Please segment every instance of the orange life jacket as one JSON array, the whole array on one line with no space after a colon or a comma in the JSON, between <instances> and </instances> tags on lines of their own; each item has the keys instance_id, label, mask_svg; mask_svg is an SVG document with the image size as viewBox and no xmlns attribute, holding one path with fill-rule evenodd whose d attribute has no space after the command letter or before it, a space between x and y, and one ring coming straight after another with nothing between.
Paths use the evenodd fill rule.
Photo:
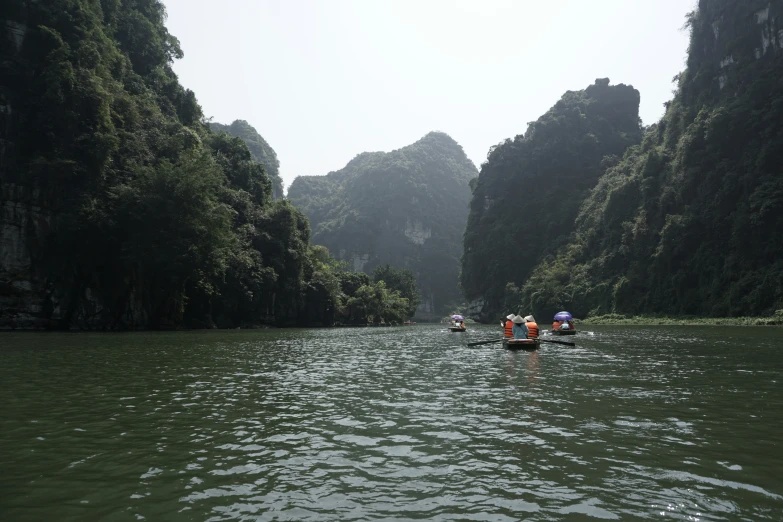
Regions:
<instances>
[{"instance_id":1,"label":"orange life jacket","mask_svg":"<svg viewBox=\"0 0 783 522\"><path fill-rule=\"evenodd\" d=\"M558 330L563 323L562 321L555 321L554 323L553 321L552 329L554 330Z\"/></svg>"},{"instance_id":2,"label":"orange life jacket","mask_svg":"<svg viewBox=\"0 0 783 522\"><path fill-rule=\"evenodd\" d=\"M513 322L510 320L506 320L506 322L504 328L504 336L507 337L513 337Z\"/></svg>"},{"instance_id":3,"label":"orange life jacket","mask_svg":"<svg viewBox=\"0 0 783 522\"><path fill-rule=\"evenodd\" d=\"M526 325L528 329L529 333L528 334L528 338L538 338L539 336L539 329L536 322L527 322Z\"/></svg>"}]
</instances>

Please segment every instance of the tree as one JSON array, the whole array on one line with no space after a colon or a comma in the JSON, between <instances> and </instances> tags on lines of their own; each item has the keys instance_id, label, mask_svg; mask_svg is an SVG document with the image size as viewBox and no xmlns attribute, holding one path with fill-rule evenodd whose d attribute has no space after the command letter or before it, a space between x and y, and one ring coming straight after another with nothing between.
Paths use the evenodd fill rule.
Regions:
<instances>
[{"instance_id":1,"label":"tree","mask_svg":"<svg viewBox=\"0 0 783 522\"><path fill-rule=\"evenodd\" d=\"M366 316L374 323L391 322L403 322L407 317L409 302L397 291L389 290L383 280L373 283L364 285L358 288L354 296L348 299L347 304Z\"/></svg>"},{"instance_id":2,"label":"tree","mask_svg":"<svg viewBox=\"0 0 783 522\"><path fill-rule=\"evenodd\" d=\"M184 156L176 164L164 159L158 166L140 170L135 178L112 189L111 211L116 221L116 231L126 231L120 257L129 268L137 269L148 283L152 298L151 326L156 327L168 323L181 321L185 306L185 291L189 283L208 294L214 294L217 290L213 285L214 278L222 277L228 265L228 254L237 240L230 226L234 212L226 205L218 201L217 190L222 181L222 174L208 153L202 152Z\"/></svg>"},{"instance_id":3,"label":"tree","mask_svg":"<svg viewBox=\"0 0 783 522\"><path fill-rule=\"evenodd\" d=\"M386 264L375 268L372 275L373 281L378 282L383 281L390 290L397 291L408 301L408 307L406 311L407 318L412 317L421 301L415 277L413 273L410 269L402 269Z\"/></svg>"}]
</instances>

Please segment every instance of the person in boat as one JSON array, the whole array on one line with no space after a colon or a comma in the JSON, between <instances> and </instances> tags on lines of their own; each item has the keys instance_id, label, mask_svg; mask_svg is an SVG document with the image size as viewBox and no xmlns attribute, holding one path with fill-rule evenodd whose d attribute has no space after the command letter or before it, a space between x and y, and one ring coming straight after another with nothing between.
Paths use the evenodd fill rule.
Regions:
<instances>
[{"instance_id":1,"label":"person in boat","mask_svg":"<svg viewBox=\"0 0 783 522\"><path fill-rule=\"evenodd\" d=\"M566 331L570 330L574 330L574 324L572 320L568 320L570 321L564 321L558 329Z\"/></svg>"},{"instance_id":2,"label":"person in boat","mask_svg":"<svg viewBox=\"0 0 783 522\"><path fill-rule=\"evenodd\" d=\"M532 315L527 315L524 319L529 332L528 338L539 338L539 329L537 323Z\"/></svg>"},{"instance_id":3,"label":"person in boat","mask_svg":"<svg viewBox=\"0 0 783 522\"><path fill-rule=\"evenodd\" d=\"M509 338L513 338L513 320L516 315L512 313L506 317L505 321L501 321L501 325L504 329L504 337Z\"/></svg>"},{"instance_id":4,"label":"person in boat","mask_svg":"<svg viewBox=\"0 0 783 522\"><path fill-rule=\"evenodd\" d=\"M574 324L572 320L568 321L554 321L552 327L553 331L562 330L566 331L570 330L574 330L575 328Z\"/></svg>"},{"instance_id":5,"label":"person in boat","mask_svg":"<svg viewBox=\"0 0 783 522\"><path fill-rule=\"evenodd\" d=\"M527 339L528 337L529 331L525 323L525 319L518 315L514 317L512 331L514 339Z\"/></svg>"}]
</instances>

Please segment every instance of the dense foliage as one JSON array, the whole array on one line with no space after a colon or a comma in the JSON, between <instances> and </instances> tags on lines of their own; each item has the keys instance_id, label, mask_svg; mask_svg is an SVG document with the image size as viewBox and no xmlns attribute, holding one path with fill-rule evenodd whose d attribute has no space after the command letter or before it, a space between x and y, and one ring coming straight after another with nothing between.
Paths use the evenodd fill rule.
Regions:
<instances>
[{"instance_id":1,"label":"dense foliage","mask_svg":"<svg viewBox=\"0 0 783 522\"><path fill-rule=\"evenodd\" d=\"M439 318L460 295L457 287L461 237L467 217L470 192L468 183L476 174L476 169L456 142L445 134L433 132L411 145L389 153L360 153L342 169L324 176L299 177L292 183L287 197L308 216L313 227L313 242L327 246L336 257L347 262L356 270L370 272L377 266L387 264L400 268L409 268L415 275L422 299L416 317ZM408 296L413 307L414 296Z\"/></svg>"},{"instance_id":2,"label":"dense foliage","mask_svg":"<svg viewBox=\"0 0 783 522\"><path fill-rule=\"evenodd\" d=\"M325 315L320 311L325 308L327 312L320 323L325 324L363 325L368 323L377 324L399 324L410 318L415 312L418 292L412 273L404 270L389 269L384 271L376 270L372 281L366 273L346 270L345 263L334 260L324 246L314 246L310 248L312 270L307 271L308 291L305 297L306 314Z\"/></svg>"},{"instance_id":3,"label":"dense foliage","mask_svg":"<svg viewBox=\"0 0 783 522\"><path fill-rule=\"evenodd\" d=\"M491 148L473 190L469 219L464 237L464 253L462 259L461 285L466 297L479 304L472 307L471 313L482 320L494 320L509 307L501 308L508 299L507 290L523 284L530 276L536 264L568 243L580 205L589 190L595 186L606 165L617 161L626 149L641 140L641 130L638 112L640 97L638 91L626 85L609 86L609 79L602 79L582 91L568 92L543 116L529 125L527 132Z\"/></svg>"},{"instance_id":4,"label":"dense foliage","mask_svg":"<svg viewBox=\"0 0 783 522\"><path fill-rule=\"evenodd\" d=\"M287 201L272 201L272 181L241 139L209 130L193 92L182 88L171 68L172 60L183 55L177 40L166 31L164 6L157 0L53 0L46 2L11 1L2 3L2 83L0 90L6 114L21 115L4 121L1 180L4 203L9 194L20 195L26 203L9 202L31 226L16 249L31 253L26 267L0 266L0 288L5 304L33 297L26 312L39 314L33 325L56 327L121 328L199 326L230 327L259 324L331 324L347 300L363 292L344 293L340 282L348 277L324 248L311 246L308 219ZM393 318L405 300L388 292L368 301L367 314ZM237 121L231 128L252 143L265 143ZM13 316L2 316L3 325L15 325ZM277 165L272 151L264 157Z\"/></svg>"},{"instance_id":5,"label":"dense foliage","mask_svg":"<svg viewBox=\"0 0 783 522\"><path fill-rule=\"evenodd\" d=\"M618 164L608 169L581 207L572 241L558 255L539 266L521 290L520 302L539 311L567 308L581 316L614 312L623 313L728 316L769 314L783 306L783 92L783 35L779 21L783 19L783 2L754 1L702 0L688 22L692 33L686 70L677 78L678 88L662 120L647 131L641 144L630 148Z\"/></svg>"},{"instance_id":6,"label":"dense foliage","mask_svg":"<svg viewBox=\"0 0 783 522\"><path fill-rule=\"evenodd\" d=\"M372 275L374 283L383 281L391 290L399 292L401 296L407 300L408 306L405 312L405 318L413 317L420 302L420 297L416 281L415 276L410 269L400 269L387 264L375 268Z\"/></svg>"},{"instance_id":7,"label":"dense foliage","mask_svg":"<svg viewBox=\"0 0 783 522\"><path fill-rule=\"evenodd\" d=\"M409 303L407 299L401 296L400 292L388 288L383 280L360 286L353 295L345 301L345 306L351 309L351 316L356 313L365 317L375 324L386 322L399 324L409 317Z\"/></svg>"},{"instance_id":8,"label":"dense foliage","mask_svg":"<svg viewBox=\"0 0 783 522\"><path fill-rule=\"evenodd\" d=\"M232 136L238 137L242 139L248 147L254 160L262 164L268 177L272 180L273 191L272 195L274 199L283 199L283 182L279 172L279 168L280 164L275 151L257 131L254 127L244 120L237 120L229 125L225 125L218 123L210 122L210 128L217 132L225 132Z\"/></svg>"}]
</instances>

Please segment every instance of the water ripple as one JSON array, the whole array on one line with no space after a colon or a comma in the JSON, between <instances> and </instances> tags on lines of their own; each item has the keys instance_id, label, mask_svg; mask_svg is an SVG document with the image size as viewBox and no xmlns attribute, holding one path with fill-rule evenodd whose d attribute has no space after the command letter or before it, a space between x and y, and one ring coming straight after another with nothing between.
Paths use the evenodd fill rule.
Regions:
<instances>
[{"instance_id":1,"label":"water ripple","mask_svg":"<svg viewBox=\"0 0 783 522\"><path fill-rule=\"evenodd\" d=\"M407 328L105 335L6 335L0 355L1 430L0 519L17 521L50 519L185 520L609 520L671 517L687 520L779 520L783 509L783 452L777 442L783 425L783 397L777 384L782 371L777 329L596 327L575 337L576 348L547 344L536 354L507 352L496 346L467 349L466 342L494 336L493 328L476 327L463 334L451 334L438 325Z\"/></svg>"}]
</instances>

